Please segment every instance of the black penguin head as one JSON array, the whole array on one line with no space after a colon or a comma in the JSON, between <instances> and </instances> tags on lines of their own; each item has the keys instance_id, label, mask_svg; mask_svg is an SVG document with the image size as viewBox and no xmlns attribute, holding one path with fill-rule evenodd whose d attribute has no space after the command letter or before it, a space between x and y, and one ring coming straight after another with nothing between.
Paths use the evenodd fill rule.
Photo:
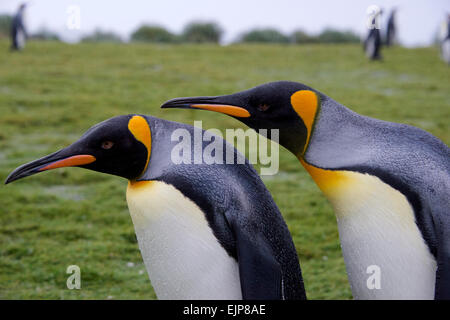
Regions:
<instances>
[{"instance_id":1,"label":"black penguin head","mask_svg":"<svg viewBox=\"0 0 450 320\"><path fill-rule=\"evenodd\" d=\"M151 135L149 125L147 121L143 116L135 115L129 115L125 116L118 116L102 122L89 129L80 139L69 146L54 153L19 167L10 174L5 182L6 184L19 179L47 170L63 167L75 166L123 177L132 180L138 178L146 168L149 161L151 149Z\"/></svg>"},{"instance_id":2,"label":"black penguin head","mask_svg":"<svg viewBox=\"0 0 450 320\"><path fill-rule=\"evenodd\" d=\"M285 81L279 81L264 84L248 90L229 95L210 97L198 97L173 99L163 104L161 108L178 108L201 109L219 112L230 115L255 130L268 129L268 138L270 138L270 129L279 129L279 143L299 157L304 152L320 102L320 96L316 91L300 83Z\"/></svg>"}]
</instances>

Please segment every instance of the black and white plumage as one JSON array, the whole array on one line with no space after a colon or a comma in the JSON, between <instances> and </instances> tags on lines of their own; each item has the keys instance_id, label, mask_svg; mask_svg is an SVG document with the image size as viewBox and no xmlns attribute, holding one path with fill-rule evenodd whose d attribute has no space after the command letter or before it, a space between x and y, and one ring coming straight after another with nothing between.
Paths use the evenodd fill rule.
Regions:
<instances>
[{"instance_id":1,"label":"black and white plumage","mask_svg":"<svg viewBox=\"0 0 450 320\"><path fill-rule=\"evenodd\" d=\"M397 30L396 15L397 11L394 7L394 9L392 9L387 22L386 35L386 46L391 46L396 44L397 40Z\"/></svg>"},{"instance_id":2,"label":"black and white plumage","mask_svg":"<svg viewBox=\"0 0 450 320\"><path fill-rule=\"evenodd\" d=\"M125 115L107 120L92 127L77 141L68 147L50 155L19 167L8 176L7 183L47 170L68 166L75 166L123 177L129 180L127 200L143 259L156 294L161 299L306 299L298 257L289 231L273 199L256 172L246 159L243 164L222 162L213 164L199 163L175 164L172 160L172 152L179 141L172 141L172 133L177 130L183 130L192 137L204 134L203 130L191 126L142 115ZM202 140L198 146L192 139L188 156L193 159L202 154L208 144ZM235 159L244 156L221 138L213 135L214 141L230 152Z\"/></svg>"},{"instance_id":3,"label":"black and white plumage","mask_svg":"<svg viewBox=\"0 0 450 320\"><path fill-rule=\"evenodd\" d=\"M363 47L366 57L372 60L381 60L381 48L382 44L381 40L380 25L379 21L381 16L381 10L378 10L370 16L371 22L369 25L369 31L365 40L364 39Z\"/></svg>"},{"instance_id":4,"label":"black and white plumage","mask_svg":"<svg viewBox=\"0 0 450 320\"><path fill-rule=\"evenodd\" d=\"M279 129L279 142L296 156L334 207L337 218L342 249L353 296L360 299L450 299L450 150L442 141L421 129L407 125L388 122L359 115L322 93L303 84L286 81L280 81L261 85L248 90L224 96L179 98L166 102L162 108L185 108L214 110L214 105L220 106L220 112L226 113L226 107L241 108L247 112L247 117L233 116L253 129ZM367 284L367 270L372 266L380 267L381 274L381 288L372 289Z\"/></svg>"},{"instance_id":5,"label":"black and white plumage","mask_svg":"<svg viewBox=\"0 0 450 320\"><path fill-rule=\"evenodd\" d=\"M450 14L449 14L446 20L442 24L440 35L440 42L441 56L444 61L449 65L450 65Z\"/></svg>"},{"instance_id":6,"label":"black and white plumage","mask_svg":"<svg viewBox=\"0 0 450 320\"><path fill-rule=\"evenodd\" d=\"M13 17L11 25L11 43L12 41L11 49L16 50L22 50L25 46L27 34L24 21L24 17L26 5L22 4L19 8L17 13Z\"/></svg>"}]
</instances>

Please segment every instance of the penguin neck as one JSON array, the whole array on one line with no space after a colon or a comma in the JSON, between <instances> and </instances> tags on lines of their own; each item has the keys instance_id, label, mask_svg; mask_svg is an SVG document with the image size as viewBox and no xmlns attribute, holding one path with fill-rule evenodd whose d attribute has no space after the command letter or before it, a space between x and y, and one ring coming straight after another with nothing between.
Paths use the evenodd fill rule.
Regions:
<instances>
[{"instance_id":1,"label":"penguin neck","mask_svg":"<svg viewBox=\"0 0 450 320\"><path fill-rule=\"evenodd\" d=\"M356 113L328 97L323 97L310 132L306 147L302 153L297 153L297 157L303 166L308 172L324 194L333 205L344 197L349 189L342 187L348 185L354 178L353 172L343 169L358 166L365 162L367 158L373 156L373 150L370 148L371 144L371 138L367 133L375 129L374 119L362 116Z\"/></svg>"},{"instance_id":2,"label":"penguin neck","mask_svg":"<svg viewBox=\"0 0 450 320\"><path fill-rule=\"evenodd\" d=\"M373 150L371 148L373 138L369 133L379 131L377 124L378 120L363 116L356 113L326 96L322 101L310 130L304 151L296 153L297 157L309 164L319 168L336 169L362 164L369 157L373 156Z\"/></svg>"}]
</instances>

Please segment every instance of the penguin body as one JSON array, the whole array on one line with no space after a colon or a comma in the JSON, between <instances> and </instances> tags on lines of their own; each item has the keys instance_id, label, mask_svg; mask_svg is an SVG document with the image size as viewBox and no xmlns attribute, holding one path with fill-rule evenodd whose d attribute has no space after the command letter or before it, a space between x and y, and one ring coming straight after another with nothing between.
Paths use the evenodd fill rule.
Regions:
<instances>
[{"instance_id":1,"label":"penguin body","mask_svg":"<svg viewBox=\"0 0 450 320\"><path fill-rule=\"evenodd\" d=\"M368 18L371 22L370 21L369 31L366 38L364 42L364 46L363 46L366 57L372 60L377 60L381 59L381 37L379 25L379 21L382 13L381 9L375 6L371 12Z\"/></svg>"},{"instance_id":2,"label":"penguin body","mask_svg":"<svg viewBox=\"0 0 450 320\"><path fill-rule=\"evenodd\" d=\"M225 159L226 152L223 152L222 164L179 164L175 166L166 159L178 142L171 139L171 133L182 128L190 133L191 137L200 134L203 130L190 126L151 117L147 117L150 127L159 128L152 133L152 140L159 142L152 144L153 155L147 170L139 180L161 181L174 187L198 205L212 229L217 240L230 256L239 262L240 275L244 298L298 299L304 297L302 280L296 251L286 225L270 194L251 165L245 159L245 165L227 165ZM232 150L237 164L237 157L243 157L229 144L219 137L214 137L223 143L223 150ZM274 292L283 281L283 291ZM208 145L208 141L204 141L200 149L204 150ZM260 297L265 291L270 292L272 296ZM198 148L192 140L193 146L191 150ZM255 279L246 285L245 280Z\"/></svg>"},{"instance_id":3,"label":"penguin body","mask_svg":"<svg viewBox=\"0 0 450 320\"><path fill-rule=\"evenodd\" d=\"M381 52L381 38L379 29L375 28L370 30L364 43L364 49L366 57L372 60L377 60L381 59L380 50Z\"/></svg>"},{"instance_id":4,"label":"penguin body","mask_svg":"<svg viewBox=\"0 0 450 320\"><path fill-rule=\"evenodd\" d=\"M342 180L333 187L321 185L323 189L329 187L326 194L333 206L336 214L342 251L354 299L432 299L434 295L434 288L436 269L436 262L417 227L413 210L406 199L401 193L382 181L376 176L348 171L336 171ZM381 279L379 288L374 288L367 285L372 267L379 268Z\"/></svg>"},{"instance_id":5,"label":"penguin body","mask_svg":"<svg viewBox=\"0 0 450 320\"><path fill-rule=\"evenodd\" d=\"M24 14L26 6L27 5L21 4L18 11L16 14L13 18L11 24L11 35L12 45L11 49L16 50L21 50L25 47L26 37L26 31L24 23Z\"/></svg>"},{"instance_id":6,"label":"penguin body","mask_svg":"<svg viewBox=\"0 0 450 320\"><path fill-rule=\"evenodd\" d=\"M450 65L450 13L442 24L440 32L439 43L440 41L441 56L444 61L449 65Z\"/></svg>"},{"instance_id":7,"label":"penguin body","mask_svg":"<svg viewBox=\"0 0 450 320\"><path fill-rule=\"evenodd\" d=\"M346 176L340 179L317 179L314 173L310 174L333 205L338 218L341 242L346 265L351 266L358 260L353 255L358 254L362 257L358 250L353 249L352 242L358 239L357 244L370 245L363 250L380 268L386 285L378 290L369 290L360 279L350 277L355 293L355 297L406 298L430 299L434 297L438 235L435 223L441 220L450 226L450 216L448 216L450 187L450 153L448 148L439 140L422 130L410 126L386 122L358 115L329 98L321 96L321 112L317 115L314 131L304 157L304 162ZM362 275L362 270L356 272L350 267L349 274ZM365 239L368 230L373 234L371 239ZM361 268L369 266L368 262L361 262ZM340 181L332 186L326 186L335 180ZM343 215L351 215L352 218L341 217ZM450 242L449 234L444 237ZM347 175L353 176L350 180Z\"/></svg>"},{"instance_id":8,"label":"penguin body","mask_svg":"<svg viewBox=\"0 0 450 320\"><path fill-rule=\"evenodd\" d=\"M305 293L297 254L288 229L275 203L254 169L247 161L243 165L227 164L185 163L175 164L172 158L174 148L181 141L173 140L173 131L184 130L193 137L204 130L182 124L142 115L127 115L113 118L96 125L90 129L74 144L53 154L20 167L7 177L7 183L35 173L64 166L76 166L128 178L127 201L144 262L158 298L163 299L305 299ZM204 140L199 147L191 140L189 157L193 158L208 145ZM223 144L223 150L230 150L235 157L244 157L221 138L214 136L215 141Z\"/></svg>"},{"instance_id":9,"label":"penguin body","mask_svg":"<svg viewBox=\"0 0 450 320\"><path fill-rule=\"evenodd\" d=\"M441 46L441 55L443 60L449 65L450 65L450 37L449 37L442 41Z\"/></svg>"},{"instance_id":10,"label":"penguin body","mask_svg":"<svg viewBox=\"0 0 450 320\"><path fill-rule=\"evenodd\" d=\"M134 226L141 253L152 282L153 287L159 299L213 299L242 299L240 284L238 264L219 243L200 208L192 201L187 198L173 186L159 181L142 181L129 184L127 190L127 202ZM201 280L191 279L196 275L202 275Z\"/></svg>"},{"instance_id":11,"label":"penguin body","mask_svg":"<svg viewBox=\"0 0 450 320\"><path fill-rule=\"evenodd\" d=\"M387 23L386 34L386 44L388 47L396 44L397 33L396 20L396 12L397 12L396 8L395 8L391 10Z\"/></svg>"},{"instance_id":12,"label":"penguin body","mask_svg":"<svg viewBox=\"0 0 450 320\"><path fill-rule=\"evenodd\" d=\"M450 149L441 141L425 131L411 126L378 120L359 115L314 89L295 82L281 81L259 86L249 90L227 96L172 99L162 107L196 108L200 105L220 105L222 111L228 105L245 109L249 116L236 118L254 129L279 128L280 144L295 154L333 206L337 217L342 249L354 298L365 299L450 299ZM380 267L381 288L373 288L368 285L369 271L372 266Z\"/></svg>"}]
</instances>

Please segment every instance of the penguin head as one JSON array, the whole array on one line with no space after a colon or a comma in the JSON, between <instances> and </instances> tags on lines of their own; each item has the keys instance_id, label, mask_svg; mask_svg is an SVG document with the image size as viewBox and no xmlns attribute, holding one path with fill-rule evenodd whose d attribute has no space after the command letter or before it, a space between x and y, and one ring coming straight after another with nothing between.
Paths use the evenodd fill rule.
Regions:
<instances>
[{"instance_id":1,"label":"penguin head","mask_svg":"<svg viewBox=\"0 0 450 320\"><path fill-rule=\"evenodd\" d=\"M118 116L102 122L90 128L80 139L69 146L49 155L21 166L14 170L6 179L6 184L25 177L41 172L62 167L80 167L96 171L123 177L130 180L138 178L145 170L149 161L151 149L151 137L149 124L143 116L137 115L128 115L124 116Z\"/></svg>"},{"instance_id":2,"label":"penguin head","mask_svg":"<svg viewBox=\"0 0 450 320\"><path fill-rule=\"evenodd\" d=\"M280 81L263 84L245 91L223 96L180 98L173 99L163 104L161 108L181 108L209 110L227 114L239 120L248 126L256 130L267 129L268 138L271 138L271 129L279 129L279 143L296 155L301 156L305 151L316 113L320 104L320 94L312 89L300 83L285 81Z\"/></svg>"}]
</instances>

